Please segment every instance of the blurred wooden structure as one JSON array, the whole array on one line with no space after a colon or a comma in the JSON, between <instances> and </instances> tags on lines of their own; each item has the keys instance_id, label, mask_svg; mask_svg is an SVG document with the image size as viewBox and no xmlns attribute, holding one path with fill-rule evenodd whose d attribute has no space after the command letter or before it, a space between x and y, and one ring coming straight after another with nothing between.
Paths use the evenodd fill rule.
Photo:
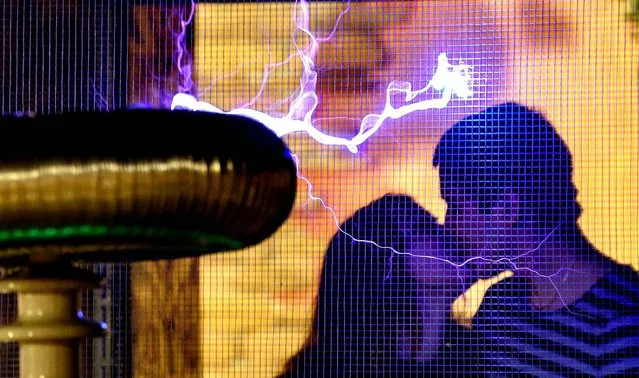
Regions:
<instances>
[{"instance_id":1,"label":"blurred wooden structure","mask_svg":"<svg viewBox=\"0 0 639 378\"><path fill-rule=\"evenodd\" d=\"M202 370L200 340L200 288L199 261L196 257L181 259L134 263L132 269L132 282L131 287L133 323L133 377L173 377L178 378L202 377ZM181 80L176 64L176 35L182 31L180 21L182 17L188 17L191 7L177 1L173 6L161 5L142 5L129 7L131 21L128 39L129 54L128 67L128 103L157 108L169 108L173 93L177 93ZM189 49L191 26L185 32L184 45Z\"/></svg>"}]
</instances>

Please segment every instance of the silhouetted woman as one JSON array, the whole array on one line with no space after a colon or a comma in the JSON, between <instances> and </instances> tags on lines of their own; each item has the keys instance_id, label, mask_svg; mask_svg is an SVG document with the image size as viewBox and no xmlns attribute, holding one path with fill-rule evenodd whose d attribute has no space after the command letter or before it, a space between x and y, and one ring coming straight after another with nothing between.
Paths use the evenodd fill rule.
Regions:
<instances>
[{"instance_id":1,"label":"silhouetted woman","mask_svg":"<svg viewBox=\"0 0 639 378\"><path fill-rule=\"evenodd\" d=\"M448 240L437 220L410 197L403 195L385 195L357 212L343 224L331 242L325 256L312 332L308 343L289 363L284 377L346 376L396 376L433 374L446 371L445 330L450 329L450 304L461 291L457 286L458 281L452 266L423 256L445 257Z\"/></svg>"}]
</instances>

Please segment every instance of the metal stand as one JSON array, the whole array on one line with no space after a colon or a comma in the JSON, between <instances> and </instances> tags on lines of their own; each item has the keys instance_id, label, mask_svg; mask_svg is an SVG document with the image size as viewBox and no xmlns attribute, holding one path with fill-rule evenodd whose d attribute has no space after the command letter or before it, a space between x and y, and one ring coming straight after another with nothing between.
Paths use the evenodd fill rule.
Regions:
<instances>
[{"instance_id":1,"label":"metal stand","mask_svg":"<svg viewBox=\"0 0 639 378\"><path fill-rule=\"evenodd\" d=\"M99 288L104 281L97 275L64 262L52 262L32 265L15 269L0 280L0 292L4 293L17 292L18 318L12 323L0 328L0 342L18 342L20 346L20 378L79 378L78 341L84 338L106 335L106 325L84 319L78 305L78 290L85 288Z\"/></svg>"}]
</instances>

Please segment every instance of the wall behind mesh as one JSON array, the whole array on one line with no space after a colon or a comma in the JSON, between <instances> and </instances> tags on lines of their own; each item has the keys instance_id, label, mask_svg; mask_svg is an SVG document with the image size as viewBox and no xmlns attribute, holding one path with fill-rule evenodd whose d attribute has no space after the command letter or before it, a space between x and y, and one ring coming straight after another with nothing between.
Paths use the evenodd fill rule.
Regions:
<instances>
[{"instance_id":1,"label":"wall behind mesh","mask_svg":"<svg viewBox=\"0 0 639 378\"><path fill-rule=\"evenodd\" d=\"M7 0L0 5L0 114L29 113L40 114L113 109L122 107L126 102L127 77L126 70L126 44L127 7L118 1L35 1ZM129 264L88 264L83 267L101 274L108 280L103 290L81 292L81 311L89 317L107 322L111 331L106 338L85 341L80 344L81 377L131 377L131 315L129 301ZM17 377L19 373L17 344L0 344L0 377ZM16 314L15 295L2 294L0 298L0 323L5 324L14 319ZM94 132L97 139L103 130ZM91 125L87 125L87 132L91 132Z\"/></svg>"}]
</instances>

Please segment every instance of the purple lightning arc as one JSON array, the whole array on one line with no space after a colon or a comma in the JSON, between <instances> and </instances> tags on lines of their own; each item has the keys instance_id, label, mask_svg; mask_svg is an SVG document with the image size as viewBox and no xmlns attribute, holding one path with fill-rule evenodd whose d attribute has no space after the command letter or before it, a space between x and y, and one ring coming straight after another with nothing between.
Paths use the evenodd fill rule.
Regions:
<instances>
[{"instance_id":1,"label":"purple lightning arc","mask_svg":"<svg viewBox=\"0 0 639 378\"><path fill-rule=\"evenodd\" d=\"M473 97L473 80L471 66L464 64L451 64L446 54L442 53L438 56L436 69L431 79L424 88L413 90L411 82L399 81L392 81L387 86L385 106L381 112L365 116L361 121L358 133L350 138L344 138L325 134L313 126L313 116L319 102L316 91L317 75L314 63L320 43L332 38L342 17L350 10L350 0L338 17L334 28L328 36L319 38L310 31L308 0L296 0L295 30L293 40L296 52L283 61L265 67L262 86L253 99L243 106L225 111L190 94L192 86L190 58L187 64L183 64L184 57L189 57L184 41L186 28L193 18L195 5L192 1L188 18L185 20L181 11L181 29L177 39L177 66L182 79L179 91L172 99L171 108L225 114L241 115L255 120L263 124L280 137L295 133L305 133L320 144L345 147L354 154L359 151L358 147L379 131L387 119L398 119L414 112L432 109L443 109L454 99L468 99ZM263 92L271 70L286 64L296 58L300 59L303 69L298 90L289 98L293 99L286 115L278 117L249 108ZM314 195L312 183L305 177L299 174L299 158L293 154L298 168L298 177L307 184L309 198L320 203L332 216L338 230L356 242L371 244L379 248L389 250L398 255L404 255L435 260L449 264L457 269L459 279L462 280L459 269L475 261L498 262L507 262L513 270L525 270L549 280L558 292L557 288L551 278L568 269L561 269L552 275L544 276L525 267L518 266L516 261L540 247L517 256L495 260L477 256L458 263L437 256L419 255L408 252L401 252L387 246L383 246L369 240L358 239L341 229L338 218L333 209L321 198ZM309 39L306 47L302 48L297 44L296 33L302 33ZM417 98L429 92L440 92L439 97L421 100ZM403 95L403 104L395 107L390 100L397 95ZM554 231L538 244L543 244Z\"/></svg>"},{"instance_id":2,"label":"purple lightning arc","mask_svg":"<svg viewBox=\"0 0 639 378\"><path fill-rule=\"evenodd\" d=\"M314 63L320 43L331 39L336 32L340 20L350 9L350 0L338 17L331 33L327 37L319 38L310 31L309 5L307 0L297 0L296 7L295 23L296 28L293 40L296 51L283 61L266 67L261 87L254 99L247 104L250 105L263 91L271 69L281 66L296 58L300 59L303 66L303 72L300 78L300 84L291 102L288 113L282 117L278 117L246 107L241 107L225 111L188 93L192 89L191 66L184 64L185 57L189 57L184 40L187 25L193 20L195 4L191 4L189 16L184 21L184 11L180 12L180 30L176 37L177 64L180 75L189 77L183 78L177 94L172 98L171 109L179 109L246 116L262 123L280 137L294 133L304 133L321 144L345 147L353 153L358 153L358 146L364 143L379 130L387 119L397 119L417 111L432 109L443 109L454 97L465 99L473 97L471 67L464 64L452 65L444 52L438 56L438 64L432 79L421 89L413 90L410 82L393 81L387 87L385 106L381 113L367 115L362 119L358 133L349 139L325 134L313 126L312 118L319 102L316 91L317 75ZM389 249L398 254L406 254L368 240L360 240L342 230L334 210L321 198L313 195L313 185L309 180L298 173L298 177L307 184L309 198L320 203L332 216L339 230L357 242L368 243L384 249ZM438 91L442 93L439 98L417 101L412 101L430 91ZM308 39L307 45L303 48L298 45L295 33L303 33ZM404 104L396 108L391 102L391 97L402 93ZM459 267L469 262L458 264L437 257L423 256L429 258L444 261ZM295 161L299 171L299 158L294 154Z\"/></svg>"},{"instance_id":3,"label":"purple lightning arc","mask_svg":"<svg viewBox=\"0 0 639 378\"><path fill-rule=\"evenodd\" d=\"M466 99L472 97L473 93L471 85L472 79L470 66L464 64L452 65L444 53L439 55L437 68L432 78L424 88L413 90L411 82L392 81L387 87L385 107L380 114L368 114L361 121L358 133L350 138L343 138L325 134L313 126L312 118L319 102L316 91L317 75L314 62L320 43L331 38L336 31L337 25L327 37L319 39L310 30L308 2L303 0L298 2L299 8L295 22L297 26L296 33L301 32L309 39L308 46L302 48L294 41L296 52L283 62L270 67L280 66L296 57L300 59L303 66L299 87L287 114L282 117L276 117L263 112L247 108L238 108L225 111L207 102L199 101L193 96L182 91L174 96L171 106L172 109L184 109L245 116L260 122L281 137L294 133L305 133L318 142L325 145L343 146L353 153L358 153L358 146L364 143L380 129L387 119L398 119L414 112L432 109L443 109L454 98ZM442 94L437 98L418 101L413 100L430 91L438 91ZM404 104L396 108L390 100L396 95L403 95ZM349 9L350 4L339 16L337 22ZM266 79L270 70L265 70Z\"/></svg>"}]
</instances>

